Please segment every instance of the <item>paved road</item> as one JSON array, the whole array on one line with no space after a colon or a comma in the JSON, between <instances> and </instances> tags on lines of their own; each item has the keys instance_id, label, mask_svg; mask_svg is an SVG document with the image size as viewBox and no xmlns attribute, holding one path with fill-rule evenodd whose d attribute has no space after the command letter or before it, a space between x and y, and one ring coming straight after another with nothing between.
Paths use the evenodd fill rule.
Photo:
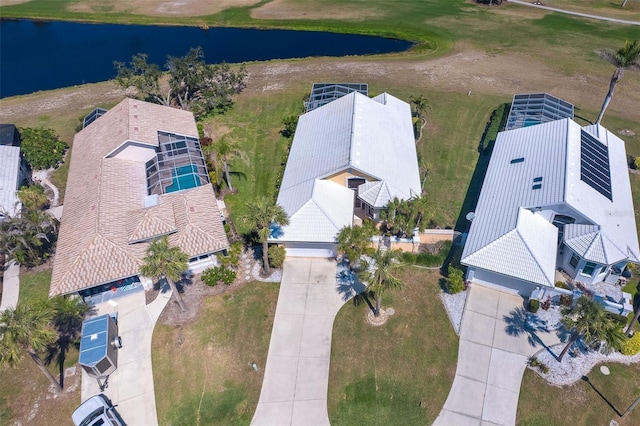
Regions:
<instances>
[{"instance_id":1,"label":"paved road","mask_svg":"<svg viewBox=\"0 0 640 426\"><path fill-rule=\"evenodd\" d=\"M118 411L129 425L135 425L154 426L158 424L155 399L151 357L151 343L154 326L160 314L171 296L171 292L160 293L156 300L149 305L145 305L145 292L141 291L96 306L97 310L96 315L118 312L119 334L122 338L123 348L118 351L118 368L109 378L108 386L104 392L118 407ZM90 397L101 392L96 380L89 377L82 371L81 400L84 401Z\"/></svg>"},{"instance_id":2,"label":"paved road","mask_svg":"<svg viewBox=\"0 0 640 426\"><path fill-rule=\"evenodd\" d=\"M640 25L640 21L635 21L612 18L601 16L588 14L577 12L569 11L543 5L538 5L531 2L524 1L518 0L507 0L511 3L543 9L555 12L577 16L592 19L606 21L623 24L632 25Z\"/></svg>"},{"instance_id":3,"label":"paved road","mask_svg":"<svg viewBox=\"0 0 640 426\"><path fill-rule=\"evenodd\" d=\"M327 395L332 329L335 316L343 304L355 294L351 283L337 284L338 269L335 260L312 258L288 258L285 262L259 403L252 421L251 425L302 425L306 426L329 425L327 406Z\"/></svg>"},{"instance_id":4,"label":"paved road","mask_svg":"<svg viewBox=\"0 0 640 426\"><path fill-rule=\"evenodd\" d=\"M516 415L522 377L528 357L542 348L541 344L530 341L530 335L523 331L523 299L519 296L474 284L469 291L461 328L457 370L451 390L443 408L434 424L438 426L459 425L515 425ZM537 335L548 345L560 342L553 334Z\"/></svg>"}]
</instances>

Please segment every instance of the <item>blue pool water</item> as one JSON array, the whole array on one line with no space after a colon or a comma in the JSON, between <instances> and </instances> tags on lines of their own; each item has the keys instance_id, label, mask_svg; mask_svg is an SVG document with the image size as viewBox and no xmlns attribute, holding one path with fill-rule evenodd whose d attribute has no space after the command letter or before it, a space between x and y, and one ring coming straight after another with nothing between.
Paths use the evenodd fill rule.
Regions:
<instances>
[{"instance_id":1,"label":"blue pool water","mask_svg":"<svg viewBox=\"0 0 640 426\"><path fill-rule=\"evenodd\" d=\"M166 193L170 193L199 186L200 186L200 180L197 174L197 167L192 164L184 166L178 167L173 170L173 183L165 189Z\"/></svg>"},{"instance_id":2,"label":"blue pool water","mask_svg":"<svg viewBox=\"0 0 640 426\"><path fill-rule=\"evenodd\" d=\"M534 125L541 124L541 121L538 119L530 118L526 118L524 121L524 127L528 127Z\"/></svg>"}]
</instances>

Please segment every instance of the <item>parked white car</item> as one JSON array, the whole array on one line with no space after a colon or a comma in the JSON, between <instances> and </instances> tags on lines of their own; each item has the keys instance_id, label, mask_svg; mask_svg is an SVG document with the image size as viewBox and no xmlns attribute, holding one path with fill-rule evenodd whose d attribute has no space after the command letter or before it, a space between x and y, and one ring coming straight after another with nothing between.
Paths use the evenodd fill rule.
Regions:
<instances>
[{"instance_id":1,"label":"parked white car","mask_svg":"<svg viewBox=\"0 0 640 426\"><path fill-rule=\"evenodd\" d=\"M120 415L116 410L110 399L103 394L99 394L88 399L75 410L72 415L72 419L75 426L126 426L126 424Z\"/></svg>"}]
</instances>

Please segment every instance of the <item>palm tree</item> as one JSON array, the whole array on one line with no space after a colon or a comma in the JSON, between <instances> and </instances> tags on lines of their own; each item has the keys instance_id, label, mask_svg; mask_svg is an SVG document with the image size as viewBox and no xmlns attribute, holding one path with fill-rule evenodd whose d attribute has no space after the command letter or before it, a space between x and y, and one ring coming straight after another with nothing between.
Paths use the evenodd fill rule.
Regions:
<instances>
[{"instance_id":1,"label":"palm tree","mask_svg":"<svg viewBox=\"0 0 640 426\"><path fill-rule=\"evenodd\" d=\"M604 50L601 52L601 56L616 67L611 79L609 89L602 106L601 110L595 124L600 123L613 95L616 84L620 82L624 74L625 69L629 69L634 67L638 68L640 65L640 42L637 40L630 42L627 40L624 47L615 52L608 50Z\"/></svg>"},{"instance_id":2,"label":"palm tree","mask_svg":"<svg viewBox=\"0 0 640 426\"><path fill-rule=\"evenodd\" d=\"M589 345L599 342L605 342L610 348L619 349L624 339L624 335L618 326L607 314L602 305L586 296L581 296L574 307L565 307L562 312L564 316L562 323L571 333L567 344L557 358L558 362L561 362L564 356L571 346L581 337Z\"/></svg>"},{"instance_id":3,"label":"palm tree","mask_svg":"<svg viewBox=\"0 0 640 426\"><path fill-rule=\"evenodd\" d=\"M90 310L90 306L85 303L79 297L61 296L50 299L49 305L53 311L52 324L57 333L57 338L53 343L49 345L45 363L49 364L55 360L59 366L61 381L64 379L63 371L65 359L68 352L72 345L78 344L84 318Z\"/></svg>"},{"instance_id":4,"label":"palm tree","mask_svg":"<svg viewBox=\"0 0 640 426\"><path fill-rule=\"evenodd\" d=\"M270 270L268 256L268 239L271 235L273 226L285 226L289 224L289 219L283 208L266 197L260 197L247 204L247 212L242 219L257 231L258 239L262 244L263 266L264 275L270 275Z\"/></svg>"},{"instance_id":5,"label":"palm tree","mask_svg":"<svg viewBox=\"0 0 640 426\"><path fill-rule=\"evenodd\" d=\"M429 100L422 94L416 97L411 96L410 100L414 108L415 116L420 118L424 118L427 110L431 108L429 104Z\"/></svg>"},{"instance_id":6,"label":"palm tree","mask_svg":"<svg viewBox=\"0 0 640 426\"><path fill-rule=\"evenodd\" d=\"M394 272L402 267L402 264L398 261L400 252L396 250L388 250L382 251L378 249L371 255L372 261L366 264L362 271L358 273L358 277L367 284L367 289L375 294L376 301L375 316L378 317L381 311L381 300L384 293L388 290L401 288L404 283L394 275Z\"/></svg>"},{"instance_id":7,"label":"palm tree","mask_svg":"<svg viewBox=\"0 0 640 426\"><path fill-rule=\"evenodd\" d=\"M373 252L371 245L371 237L377 233L377 230L372 222L367 220L363 222L363 226L346 226L342 228L336 236L337 248L338 252L345 256L349 261L349 265L352 269L359 261L362 255Z\"/></svg>"},{"instance_id":8,"label":"palm tree","mask_svg":"<svg viewBox=\"0 0 640 426\"><path fill-rule=\"evenodd\" d=\"M17 191L17 195L22 204L23 212L25 209L32 211L41 210L50 203L42 186L38 184L33 184L29 186L25 186L21 187L19 191Z\"/></svg>"},{"instance_id":9,"label":"palm tree","mask_svg":"<svg viewBox=\"0 0 640 426\"><path fill-rule=\"evenodd\" d=\"M188 255L181 250L180 247L169 245L167 235L152 241L147 248L141 269L142 275L155 278L159 280L164 278L168 283L183 313L187 309L181 296L177 289L175 282L180 280L182 274L188 269Z\"/></svg>"},{"instance_id":10,"label":"palm tree","mask_svg":"<svg viewBox=\"0 0 640 426\"><path fill-rule=\"evenodd\" d=\"M237 157L241 158L246 162L245 154L240 148L237 142L222 136L220 140L207 146L205 149L209 154L213 153L216 157L216 163L221 165L224 172L225 179L230 191L233 191L230 178L228 162Z\"/></svg>"},{"instance_id":11,"label":"palm tree","mask_svg":"<svg viewBox=\"0 0 640 426\"><path fill-rule=\"evenodd\" d=\"M25 350L40 370L49 380L57 392L61 391L62 387L45 366L39 354L46 349L48 345L55 341L56 334L50 325L53 314L51 309L44 304L32 305L21 303L16 307L7 309L0 314L0 366L6 366L15 367L22 360Z\"/></svg>"},{"instance_id":12,"label":"palm tree","mask_svg":"<svg viewBox=\"0 0 640 426\"><path fill-rule=\"evenodd\" d=\"M635 310L634 315L630 323L627 327L625 331L625 335L630 333L640 317L640 303L639 301L638 305ZM640 295L637 297L640 298Z\"/></svg>"},{"instance_id":13,"label":"palm tree","mask_svg":"<svg viewBox=\"0 0 640 426\"><path fill-rule=\"evenodd\" d=\"M0 223L0 253L5 254L8 260L14 260L19 264L28 266L32 266L40 264L48 257L53 247L58 226L58 221L47 213L41 210L24 210L20 216L9 217Z\"/></svg>"}]
</instances>

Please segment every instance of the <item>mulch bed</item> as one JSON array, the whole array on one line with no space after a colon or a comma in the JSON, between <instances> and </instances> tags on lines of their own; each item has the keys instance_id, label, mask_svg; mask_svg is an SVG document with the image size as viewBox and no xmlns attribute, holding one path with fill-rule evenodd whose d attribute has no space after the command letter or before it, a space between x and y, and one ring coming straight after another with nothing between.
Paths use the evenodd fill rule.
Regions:
<instances>
[{"instance_id":1,"label":"mulch bed","mask_svg":"<svg viewBox=\"0 0 640 426\"><path fill-rule=\"evenodd\" d=\"M178 288L181 292L183 300L188 309L186 312L182 312L175 298L172 296L159 318L158 322L172 326L182 326L194 322L198 317L199 308L202 301L207 297L227 293L231 293L245 286L247 282L243 273L239 270L233 283L229 286L221 284L213 287L207 286L200 278L200 274L195 275L190 281L177 283ZM147 305L161 294L156 284L155 288L145 293Z\"/></svg>"}]
</instances>

